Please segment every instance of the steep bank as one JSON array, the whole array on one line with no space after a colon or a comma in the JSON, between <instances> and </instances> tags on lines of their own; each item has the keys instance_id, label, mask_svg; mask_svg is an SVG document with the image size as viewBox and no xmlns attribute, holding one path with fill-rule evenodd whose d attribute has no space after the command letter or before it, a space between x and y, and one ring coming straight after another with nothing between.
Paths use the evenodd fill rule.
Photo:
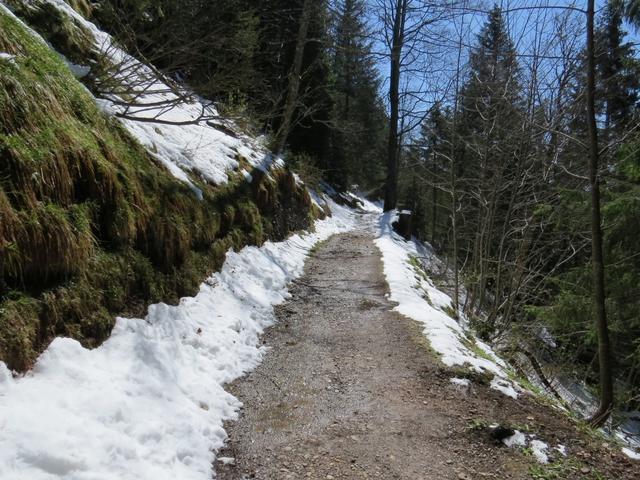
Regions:
<instances>
[{"instance_id":1,"label":"steep bank","mask_svg":"<svg viewBox=\"0 0 640 480\"><path fill-rule=\"evenodd\" d=\"M145 138L134 123L116 119L76 77L79 64L64 61L69 58L89 64L103 53L97 45L96 33L68 12L66 3L54 1L8 2L22 20L0 4L0 241L0 357L11 369L26 370L55 336L73 337L89 347L98 345L110 334L116 315L141 316L148 304L160 301L177 302L181 296L194 294L203 278L221 267L227 250L284 238L292 231L309 227L313 218L323 215L302 185L255 140L225 134L208 125L163 125L144 122ZM196 105L179 104L175 112L187 116ZM48 45L31 27L48 39ZM64 57L50 47L64 50Z\"/></svg>"}]
</instances>

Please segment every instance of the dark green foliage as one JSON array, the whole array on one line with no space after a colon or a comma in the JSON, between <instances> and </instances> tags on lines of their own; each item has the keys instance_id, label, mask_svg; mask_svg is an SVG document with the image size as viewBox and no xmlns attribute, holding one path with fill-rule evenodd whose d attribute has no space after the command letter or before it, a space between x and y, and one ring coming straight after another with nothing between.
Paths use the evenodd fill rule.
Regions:
<instances>
[{"instance_id":1,"label":"dark green foliage","mask_svg":"<svg viewBox=\"0 0 640 480\"><path fill-rule=\"evenodd\" d=\"M258 19L254 3L246 0L217 0L213 2L198 0L175 1L171 0L148 1L128 0L109 0L99 3L93 11L92 19L117 37L128 50L142 57L170 76L177 75L186 80L201 94L225 103L227 109L241 110L246 104L247 98L257 85L253 62L254 53L258 43Z\"/></svg>"},{"instance_id":2,"label":"dark green foliage","mask_svg":"<svg viewBox=\"0 0 640 480\"><path fill-rule=\"evenodd\" d=\"M242 118L241 123L277 135L282 124L303 5L303 0L227 0L178 2L173 0L155 2L131 0L108 0L95 5L91 18L114 35L131 51L136 52L168 75L180 75L199 93L216 101L221 113ZM382 176L382 157L385 116L384 107L379 95L379 82L362 18L366 16L363 2L356 0L342 2L334 25L326 1L311 2L312 13L304 49L298 98L286 144L291 156L309 156L313 167L322 170L329 181L343 189L356 182L366 188L377 186Z\"/></svg>"},{"instance_id":3,"label":"dark green foliage","mask_svg":"<svg viewBox=\"0 0 640 480\"><path fill-rule=\"evenodd\" d=\"M332 138L332 149L331 162L327 167L329 180L340 188L347 188L356 183L365 189L378 186L384 177L383 164L384 157L386 113L379 94L380 82L375 66L369 32L363 22L365 15L365 6L362 0L344 0L340 5L335 33L333 63L334 79L334 103Z\"/></svg>"},{"instance_id":4,"label":"dark green foliage","mask_svg":"<svg viewBox=\"0 0 640 480\"><path fill-rule=\"evenodd\" d=\"M640 251L637 240L640 234L640 140L635 140L624 145L615 157L617 166L614 178L609 178L603 199L602 213L605 227L604 250L606 261L607 311L609 317L611 338L616 356L616 368L620 393L619 404L634 409L640 407L638 403L640 372L640 294ZM593 321L592 283L589 266L589 251L577 257L563 273L555 277L550 288L553 293L549 307L539 307L532 310L536 315L551 325L552 330L559 340L560 354L563 361L578 368L587 368L587 375L594 381L597 373L593 362L597 351L597 340ZM574 230L585 229L587 220L585 193L580 192L567 198L559 229Z\"/></svg>"},{"instance_id":5,"label":"dark green foliage","mask_svg":"<svg viewBox=\"0 0 640 480\"><path fill-rule=\"evenodd\" d=\"M405 165L402 169L400 178L401 206L412 210L412 222L416 233L419 237L429 241L438 251L445 248L452 233L450 232L451 198L447 184L451 167L450 156L450 145L452 112L448 109L443 111L439 104L435 104L428 118L421 125L420 135L405 155Z\"/></svg>"},{"instance_id":6,"label":"dark green foliage","mask_svg":"<svg viewBox=\"0 0 640 480\"><path fill-rule=\"evenodd\" d=\"M622 27L622 9L613 2L609 2L600 20L600 24L596 34L596 65L598 80L596 93L598 101L599 112L604 118L604 132L608 137L616 131L619 135L632 121L637 105L640 86L640 62L635 58L632 44L623 40L626 34Z\"/></svg>"}]
</instances>

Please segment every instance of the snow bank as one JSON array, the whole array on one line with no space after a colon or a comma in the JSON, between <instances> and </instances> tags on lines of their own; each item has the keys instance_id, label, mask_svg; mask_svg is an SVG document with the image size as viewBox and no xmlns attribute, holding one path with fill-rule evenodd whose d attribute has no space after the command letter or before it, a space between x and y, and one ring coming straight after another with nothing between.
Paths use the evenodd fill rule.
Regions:
<instances>
[{"instance_id":1,"label":"snow bank","mask_svg":"<svg viewBox=\"0 0 640 480\"><path fill-rule=\"evenodd\" d=\"M462 322L455 321L447 312L452 310L452 300L448 295L439 290L420 268L416 267L416 261L434 259L434 254L430 248L415 240L408 242L394 232L391 225L395 218L395 214L390 212L381 216L379 237L375 242L382 253L385 276L391 292L390 299L398 303L396 311L423 324L424 332L434 350L441 355L442 362L448 366L466 366L479 373L489 372L495 376L490 387L516 399L521 388L508 379L506 363L494 354L490 347L473 336L465 326L464 313L458 312Z\"/></svg>"},{"instance_id":2,"label":"snow bank","mask_svg":"<svg viewBox=\"0 0 640 480\"><path fill-rule=\"evenodd\" d=\"M94 37L95 48L114 65L113 80L121 84L122 90L128 92L128 98L135 97L135 106L121 106L122 98L114 93L98 100L98 104L109 114L131 117L136 119L119 118L130 133L178 179L190 185L197 191L188 174L193 174L208 182L221 185L228 181L228 172L239 168L238 156L243 157L251 167L266 170L274 160L259 140L233 136L213 127L216 122L227 126L231 123L219 120L217 110L208 102L197 98L178 85L161 80L157 72L142 63L119 48L110 35L102 31L91 22L85 19L63 0L42 0L56 7ZM91 65L69 65L75 71L91 68Z\"/></svg>"},{"instance_id":3,"label":"snow bank","mask_svg":"<svg viewBox=\"0 0 640 480\"><path fill-rule=\"evenodd\" d=\"M32 372L15 379L0 361L0 478L10 480L116 480L211 480L215 450L222 446L226 436L222 426L224 420L235 418L240 403L222 387L258 365L265 351L259 346L259 334L275 321L273 306L288 298L286 284L302 274L306 256L313 245L335 233L354 228L355 216L345 208L332 204L333 217L316 223L316 233L292 236L285 242L264 244L261 248L247 247L238 253L229 252L223 268L202 284L199 292L194 298L183 298L177 306L159 304L151 306L145 319L119 318L111 337L100 348L88 350L72 339L57 338L41 356Z\"/></svg>"}]
</instances>

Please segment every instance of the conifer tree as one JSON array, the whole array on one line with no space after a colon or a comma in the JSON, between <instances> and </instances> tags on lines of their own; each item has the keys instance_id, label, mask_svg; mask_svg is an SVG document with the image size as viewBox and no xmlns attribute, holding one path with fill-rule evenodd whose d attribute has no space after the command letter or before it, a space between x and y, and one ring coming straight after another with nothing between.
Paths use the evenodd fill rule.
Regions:
<instances>
[{"instance_id":1,"label":"conifer tree","mask_svg":"<svg viewBox=\"0 0 640 480\"><path fill-rule=\"evenodd\" d=\"M596 55L596 69L597 81L596 92L598 113L604 116L604 130L605 138L616 132L620 134L631 121L636 109L640 84L640 64L634 56L634 50L632 44L623 40L626 34L622 27L623 15L622 9L618 3L614 1L608 2L595 35Z\"/></svg>"},{"instance_id":2,"label":"conifer tree","mask_svg":"<svg viewBox=\"0 0 640 480\"><path fill-rule=\"evenodd\" d=\"M362 19L366 16L364 0L345 0L339 4L337 24L335 30L333 69L335 79L332 146L333 169L330 176L339 187L349 187L353 182L367 188L373 186L380 180L382 171L383 139L385 119L384 109L378 92L380 83L375 66L369 32Z\"/></svg>"},{"instance_id":3,"label":"conifer tree","mask_svg":"<svg viewBox=\"0 0 640 480\"><path fill-rule=\"evenodd\" d=\"M456 163L460 169L460 182L467 210L460 225L461 247L472 260L474 284L468 308L480 308L484 304L487 287L495 281L497 263L494 259L500 240L501 225L508 221L508 213L510 206L510 186L521 167L518 163L523 156L519 154L520 140L518 127L523 115L519 68L513 43L508 34L500 8L496 6L490 12L487 20L478 37L478 43L471 53L469 76L461 91L460 111L458 115L457 138L463 145Z\"/></svg>"}]
</instances>

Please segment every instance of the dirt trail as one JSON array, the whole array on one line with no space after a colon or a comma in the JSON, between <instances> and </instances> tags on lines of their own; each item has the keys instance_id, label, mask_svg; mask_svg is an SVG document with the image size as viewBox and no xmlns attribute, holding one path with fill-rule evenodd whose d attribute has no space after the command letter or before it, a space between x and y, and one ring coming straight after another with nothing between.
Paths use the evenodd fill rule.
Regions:
<instances>
[{"instance_id":1,"label":"dirt trail","mask_svg":"<svg viewBox=\"0 0 640 480\"><path fill-rule=\"evenodd\" d=\"M361 231L333 237L319 247L308 261L304 276L291 287L292 299L276 310L280 322L266 333L263 341L271 348L261 367L228 388L245 404L240 419L226 425L229 436L228 446L218 455L234 459L234 464L216 463L217 478L222 480L252 478L266 480L289 479L439 479L528 478L533 461L519 452L500 446L485 433L469 428L480 420L495 421L508 420L527 422L536 408L526 402L516 402L481 385L464 390L448 381L453 373L441 367L430 352L417 324L391 311L393 305L386 298L387 287L383 277L381 259L371 234ZM558 478L592 478L578 475Z\"/></svg>"}]
</instances>

